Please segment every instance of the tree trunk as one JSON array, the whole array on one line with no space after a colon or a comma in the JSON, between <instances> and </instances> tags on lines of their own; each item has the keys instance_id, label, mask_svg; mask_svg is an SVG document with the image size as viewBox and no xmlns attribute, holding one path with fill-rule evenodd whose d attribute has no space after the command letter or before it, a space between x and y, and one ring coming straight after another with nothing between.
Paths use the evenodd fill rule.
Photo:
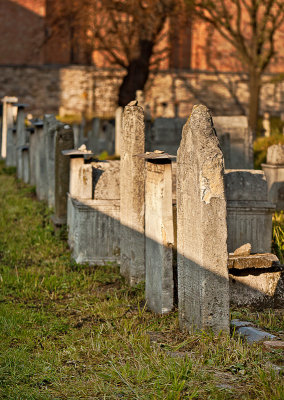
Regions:
<instances>
[{"instance_id":1,"label":"tree trunk","mask_svg":"<svg viewBox=\"0 0 284 400\"><path fill-rule=\"evenodd\" d=\"M249 72L249 106L248 121L251 132L252 131L253 137L254 139L256 135L258 119L259 109L260 92L261 86L261 74L257 71L253 70Z\"/></svg>"},{"instance_id":2,"label":"tree trunk","mask_svg":"<svg viewBox=\"0 0 284 400\"><path fill-rule=\"evenodd\" d=\"M248 120L249 130L247 139L247 145L246 147L248 152L247 157L248 155L248 160L249 166L253 166L254 162L253 143L256 137L257 127L258 123L259 105L260 98L261 80L261 75L258 71L252 70L249 73L249 101Z\"/></svg>"},{"instance_id":3,"label":"tree trunk","mask_svg":"<svg viewBox=\"0 0 284 400\"><path fill-rule=\"evenodd\" d=\"M125 107L129 102L135 99L136 95L136 90L143 90L146 83L149 75L150 59L152 55L153 51L153 41L145 40L141 40L139 44L139 56L131 61L130 62L127 69L127 73L124 78L120 87L119 92L119 106Z\"/></svg>"}]
</instances>

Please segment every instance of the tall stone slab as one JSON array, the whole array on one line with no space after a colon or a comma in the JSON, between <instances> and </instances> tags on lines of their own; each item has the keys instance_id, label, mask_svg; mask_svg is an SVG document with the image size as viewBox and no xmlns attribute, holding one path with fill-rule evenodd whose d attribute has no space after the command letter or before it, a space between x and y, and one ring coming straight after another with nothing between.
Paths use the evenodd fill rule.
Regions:
<instances>
[{"instance_id":1,"label":"tall stone slab","mask_svg":"<svg viewBox=\"0 0 284 400\"><path fill-rule=\"evenodd\" d=\"M132 101L125 107L123 115L123 125L121 139L121 155L120 178L120 203L121 239L121 273L128 281L130 285L134 285L145 278L145 249L144 226L145 213L144 209L145 195L145 160L135 156L145 152L145 138L144 115L142 107L138 105L137 101Z\"/></svg>"},{"instance_id":2,"label":"tall stone slab","mask_svg":"<svg viewBox=\"0 0 284 400\"><path fill-rule=\"evenodd\" d=\"M222 153L209 110L203 105L194 106L190 117L183 129L182 138L177 157L177 257L178 279L179 314L180 326L190 331L210 328L216 333L220 331L229 332L229 285L227 263L228 256L227 249L226 203L224 185L224 162Z\"/></svg>"},{"instance_id":3,"label":"tall stone slab","mask_svg":"<svg viewBox=\"0 0 284 400\"><path fill-rule=\"evenodd\" d=\"M55 143L55 213L52 218L52 220L55 226L60 226L67 223L67 195L69 188L69 176L70 174L69 159L62 154L62 151L74 148L74 137L72 128L68 125L62 124L57 130L56 134Z\"/></svg>"},{"instance_id":4,"label":"tall stone slab","mask_svg":"<svg viewBox=\"0 0 284 400\"><path fill-rule=\"evenodd\" d=\"M120 145L121 135L122 125L123 109L122 107L118 107L115 112L115 155L119 156L120 154Z\"/></svg>"},{"instance_id":5,"label":"tall stone slab","mask_svg":"<svg viewBox=\"0 0 284 400\"><path fill-rule=\"evenodd\" d=\"M1 157L2 159L6 159L7 151L7 139L8 127L10 128L13 124L13 103L19 102L17 97L6 96L1 100L3 104L2 118L1 149Z\"/></svg>"},{"instance_id":6,"label":"tall stone slab","mask_svg":"<svg viewBox=\"0 0 284 400\"><path fill-rule=\"evenodd\" d=\"M172 310L174 303L174 287L173 264L174 228L173 216L172 183L172 170L171 161L167 154L156 157L158 155L153 153L145 156L146 160L145 209L146 271L145 289L147 305L153 311L160 314L165 314Z\"/></svg>"},{"instance_id":7,"label":"tall stone slab","mask_svg":"<svg viewBox=\"0 0 284 400\"><path fill-rule=\"evenodd\" d=\"M37 135L35 133L36 130L34 126L29 126L27 129L29 145L29 172L30 170L29 177L29 184L34 186L36 183L36 150L37 146L36 143L37 139Z\"/></svg>"},{"instance_id":8,"label":"tall stone slab","mask_svg":"<svg viewBox=\"0 0 284 400\"><path fill-rule=\"evenodd\" d=\"M17 172L17 176L19 179L23 179L23 156L22 152L23 150L23 146L25 146L27 141L27 134L25 126L25 110L26 104L15 103L14 106L17 107L16 133L16 156Z\"/></svg>"},{"instance_id":9,"label":"tall stone slab","mask_svg":"<svg viewBox=\"0 0 284 400\"><path fill-rule=\"evenodd\" d=\"M57 129L62 126L61 122L57 120L53 114L45 114L43 120L44 126L45 148L45 153L47 177L48 186L47 187L47 198L48 206L52 208L55 206L55 141Z\"/></svg>"},{"instance_id":10,"label":"tall stone slab","mask_svg":"<svg viewBox=\"0 0 284 400\"><path fill-rule=\"evenodd\" d=\"M217 116L213 117L214 126L219 137L225 160L225 169L253 169L253 138L248 125L248 120L246 116L238 115L240 116ZM225 136L229 135L229 139ZM227 145L229 140L229 146Z\"/></svg>"},{"instance_id":11,"label":"tall stone slab","mask_svg":"<svg viewBox=\"0 0 284 400\"><path fill-rule=\"evenodd\" d=\"M15 101L13 100L18 98L5 98L4 96L3 103L3 133L2 131L3 149L5 154L6 162L6 166L12 166L16 167L16 129L15 125L17 114L17 109L14 105Z\"/></svg>"},{"instance_id":12,"label":"tall stone slab","mask_svg":"<svg viewBox=\"0 0 284 400\"><path fill-rule=\"evenodd\" d=\"M47 199L46 195L47 191L47 172L46 163L45 144L43 126L43 120L37 120L33 122L34 129L32 145L31 152L33 149L34 155L30 157L34 157L35 179L36 195L39 200L45 200Z\"/></svg>"},{"instance_id":13,"label":"tall stone slab","mask_svg":"<svg viewBox=\"0 0 284 400\"><path fill-rule=\"evenodd\" d=\"M267 163L260 164L266 176L268 187L268 198L272 203L276 204L276 209L279 211L284 210L284 145L279 144L270 146L267 151Z\"/></svg>"},{"instance_id":14,"label":"tall stone slab","mask_svg":"<svg viewBox=\"0 0 284 400\"><path fill-rule=\"evenodd\" d=\"M227 203L227 218L228 240L227 245L229 253L233 252L238 248L246 243L250 243L252 248L252 253L269 253L271 250L272 224L272 215L275 210L275 205L268 201L267 184L265 177L264 172L259 170L225 170L225 187Z\"/></svg>"}]
</instances>

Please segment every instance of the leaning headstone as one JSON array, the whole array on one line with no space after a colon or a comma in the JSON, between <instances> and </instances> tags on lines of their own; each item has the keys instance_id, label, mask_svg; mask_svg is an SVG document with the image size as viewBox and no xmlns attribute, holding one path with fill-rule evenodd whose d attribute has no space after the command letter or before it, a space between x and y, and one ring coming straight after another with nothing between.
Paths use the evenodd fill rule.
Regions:
<instances>
[{"instance_id":1,"label":"leaning headstone","mask_svg":"<svg viewBox=\"0 0 284 400\"><path fill-rule=\"evenodd\" d=\"M53 223L55 227L59 227L67 223L67 195L69 188L69 176L70 172L69 163L69 159L62 154L62 151L74 148L74 137L72 128L68 124L63 124L58 127L55 140L55 212L52 218Z\"/></svg>"},{"instance_id":2,"label":"leaning headstone","mask_svg":"<svg viewBox=\"0 0 284 400\"><path fill-rule=\"evenodd\" d=\"M194 106L190 117L183 129L182 138L177 157L177 247L178 281L179 315L180 325L188 330L211 328L215 333L221 331L229 332L229 284L227 264L227 242L226 205L224 183L224 165L223 157L215 131L209 110L203 105Z\"/></svg>"},{"instance_id":3,"label":"leaning headstone","mask_svg":"<svg viewBox=\"0 0 284 400\"><path fill-rule=\"evenodd\" d=\"M145 160L134 156L145 152L145 137L144 116L143 109L138 105L136 101L132 101L125 107L123 115L123 125L121 139L120 193L120 210L121 232L121 273L128 281L130 285L134 285L145 278L145 247L144 228L145 174L144 168L145 164Z\"/></svg>"},{"instance_id":4,"label":"leaning headstone","mask_svg":"<svg viewBox=\"0 0 284 400\"><path fill-rule=\"evenodd\" d=\"M272 224L272 215L275 210L275 206L268 200L267 183L263 171L257 170L225 170L225 183L227 203L228 250L228 252L233 252L238 248L246 243L250 243L252 247L252 253L269 253L271 250Z\"/></svg>"},{"instance_id":5,"label":"leaning headstone","mask_svg":"<svg viewBox=\"0 0 284 400\"><path fill-rule=\"evenodd\" d=\"M225 141L226 145L223 147L225 162L225 169L253 169L253 138L248 125L248 120L246 116L215 116L213 118L214 126L221 143ZM229 133L229 139L221 137ZM227 147L229 142L229 148Z\"/></svg>"},{"instance_id":6,"label":"leaning headstone","mask_svg":"<svg viewBox=\"0 0 284 400\"><path fill-rule=\"evenodd\" d=\"M10 129L13 125L13 116L14 118L13 103L18 103L18 98L16 97L12 97L6 96L1 100L3 104L2 113L2 123L1 144L1 158L6 159L7 153L7 144L8 144L7 140L8 128ZM9 164L10 160L8 160Z\"/></svg>"},{"instance_id":7,"label":"leaning headstone","mask_svg":"<svg viewBox=\"0 0 284 400\"><path fill-rule=\"evenodd\" d=\"M145 154L146 162L145 206L145 236L146 240L145 247L146 271L145 290L147 305L153 311L160 314L168 313L172 310L174 303L174 287L173 264L174 228L173 218L172 179L172 171L171 158L167 153L156 153Z\"/></svg>"},{"instance_id":8,"label":"leaning headstone","mask_svg":"<svg viewBox=\"0 0 284 400\"><path fill-rule=\"evenodd\" d=\"M270 146L267 151L267 162L262 164L261 165L266 177L268 186L268 198L272 203L276 204L276 209L279 211L284 210L284 145L279 144Z\"/></svg>"}]
</instances>

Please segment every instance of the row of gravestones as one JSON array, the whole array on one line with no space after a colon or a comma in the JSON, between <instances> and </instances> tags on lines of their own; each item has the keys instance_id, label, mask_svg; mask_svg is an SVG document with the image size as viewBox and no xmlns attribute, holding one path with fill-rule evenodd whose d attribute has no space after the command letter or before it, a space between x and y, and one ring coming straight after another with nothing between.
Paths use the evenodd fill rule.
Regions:
<instances>
[{"instance_id":1,"label":"row of gravestones","mask_svg":"<svg viewBox=\"0 0 284 400\"><path fill-rule=\"evenodd\" d=\"M283 274L278 259L270 253L273 204L267 200L267 184L262 171L229 170L224 173L223 158L209 112L203 105L194 108L191 117L184 126L176 164L171 156L163 152L145 152L146 136L143 109L134 103L126 107L123 114L121 137L121 160L100 162L93 160L92 153L85 150L74 150L74 136L71 128L57 121L54 116L46 115L43 121L35 121L28 130L24 128L23 105L16 104L17 112L16 145L7 146L6 162L12 158L17 166L18 177L36 185L37 195L55 209L55 224L63 224L67 209L68 239L75 261L101 265L114 260L120 263L122 275L133 285L142 280L146 280L146 297L149 308L158 313L170 312L177 300L181 325L189 329L210 327L214 330L228 330L229 322L228 312L230 301L239 305L283 305ZM227 255L248 241L252 246L253 255L248 252ZM13 102L6 102L6 110L14 113ZM12 120L7 118L7 131L13 132Z\"/></svg>"}]
</instances>

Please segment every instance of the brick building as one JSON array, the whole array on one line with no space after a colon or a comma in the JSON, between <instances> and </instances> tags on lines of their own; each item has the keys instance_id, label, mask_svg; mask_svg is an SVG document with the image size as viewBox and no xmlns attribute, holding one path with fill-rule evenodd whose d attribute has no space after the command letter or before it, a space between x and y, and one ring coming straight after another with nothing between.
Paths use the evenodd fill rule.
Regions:
<instances>
[{"instance_id":1,"label":"brick building","mask_svg":"<svg viewBox=\"0 0 284 400\"><path fill-rule=\"evenodd\" d=\"M114 113L117 102L116 94L123 75L118 65L110 64L99 50L94 51L91 45L89 32L85 22L93 17L81 7L70 13L65 13L55 32L52 21L56 21L58 6L72 2L78 6L82 0L0 0L0 96L8 94L17 96L31 105L31 110L38 114L44 111L53 112L62 109L67 113L78 113L95 110L96 114ZM162 115L172 116L178 114L182 116L188 115L191 105L198 101L206 104L218 114L242 114L246 111L248 95L247 79L234 55L234 49L215 31L205 23L187 18L182 13L167 21L157 45L158 50L165 43L169 48L167 56L160 64L160 72L150 77L145 89L146 100L151 104L153 115ZM278 114L284 110L284 83L278 81L271 86L271 73L284 73L284 25L278 33L275 48L277 53L268 69L261 97L261 111L266 110Z\"/></svg>"}]
</instances>

